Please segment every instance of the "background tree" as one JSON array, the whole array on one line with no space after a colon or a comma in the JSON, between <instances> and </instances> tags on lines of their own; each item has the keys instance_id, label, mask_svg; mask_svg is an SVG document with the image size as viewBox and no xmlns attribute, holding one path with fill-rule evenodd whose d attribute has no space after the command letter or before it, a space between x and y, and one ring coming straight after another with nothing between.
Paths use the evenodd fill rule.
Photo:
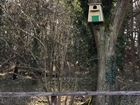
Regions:
<instances>
[{"instance_id":1,"label":"background tree","mask_svg":"<svg viewBox=\"0 0 140 105\"><path fill-rule=\"evenodd\" d=\"M32 77L33 83L31 84L35 84L37 80L42 87L42 91L57 91L70 90L68 91L84 90L88 87L91 91L93 86L85 84L91 84L92 81L89 71L94 69L93 66L94 56L96 57L96 55L93 55L96 48L93 47L95 43L91 37L93 37L90 32L86 23L87 19L83 16L83 12L80 6L80 2L76 0L72 1L65 1L61 0L57 1L34 0L16 1L13 0L6 3L3 7L4 12L5 16L4 19L5 23L5 27L2 27L2 31L3 33L1 37L7 42L1 45L7 45L7 48L3 49L2 48L3 54L1 62L3 67L7 63L9 67L16 64L17 60L19 63L19 72L21 70L25 72L25 79L27 75ZM74 104L74 97L70 98L70 105ZM65 104L69 101L67 96L65 99ZM59 105L61 102L61 97L59 97Z\"/></svg>"}]
</instances>

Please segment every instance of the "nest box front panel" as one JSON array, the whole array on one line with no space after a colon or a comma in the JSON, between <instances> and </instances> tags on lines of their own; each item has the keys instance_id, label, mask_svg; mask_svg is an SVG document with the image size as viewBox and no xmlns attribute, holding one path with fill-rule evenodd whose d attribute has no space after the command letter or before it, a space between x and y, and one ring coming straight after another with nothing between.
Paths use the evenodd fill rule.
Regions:
<instances>
[{"instance_id":1,"label":"nest box front panel","mask_svg":"<svg viewBox=\"0 0 140 105\"><path fill-rule=\"evenodd\" d=\"M89 9L88 18L88 22L103 22L103 17L102 8L100 4L91 4L93 5L89 5Z\"/></svg>"}]
</instances>

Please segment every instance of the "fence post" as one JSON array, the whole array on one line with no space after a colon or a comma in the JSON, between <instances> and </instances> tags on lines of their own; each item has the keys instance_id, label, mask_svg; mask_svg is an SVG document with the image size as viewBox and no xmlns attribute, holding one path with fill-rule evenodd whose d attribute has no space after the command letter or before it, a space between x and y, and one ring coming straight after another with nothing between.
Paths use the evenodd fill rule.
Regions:
<instances>
[{"instance_id":1,"label":"fence post","mask_svg":"<svg viewBox=\"0 0 140 105\"><path fill-rule=\"evenodd\" d=\"M51 105L57 105L57 96L51 96Z\"/></svg>"}]
</instances>

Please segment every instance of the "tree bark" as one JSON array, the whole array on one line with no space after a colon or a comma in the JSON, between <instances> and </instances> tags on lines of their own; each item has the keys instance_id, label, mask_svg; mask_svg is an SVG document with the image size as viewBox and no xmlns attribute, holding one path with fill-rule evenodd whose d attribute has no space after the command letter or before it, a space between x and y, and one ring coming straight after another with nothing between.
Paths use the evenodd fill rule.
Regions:
<instances>
[{"instance_id":1,"label":"tree bark","mask_svg":"<svg viewBox=\"0 0 140 105\"><path fill-rule=\"evenodd\" d=\"M92 28L95 38L97 50L98 58L98 70L97 87L97 91L106 91L113 90L113 86L106 83L106 73L110 68L107 66L108 60L114 59L116 58L113 58L115 54L115 45L117 38L118 35L123 21L125 16L125 14L127 10L127 5L129 4L129 0L122 0L120 1L119 1L116 7L116 10L114 15L112 15L113 17L113 24L109 23L110 29L110 31L106 32L105 29L105 27L103 23L99 23L97 24L91 23ZM109 97L105 96L97 96L96 99L95 104L98 105L104 105L106 102L109 105L111 105L111 100L109 100ZM89 0L89 3L101 3L101 1L99 0Z\"/></svg>"}]
</instances>

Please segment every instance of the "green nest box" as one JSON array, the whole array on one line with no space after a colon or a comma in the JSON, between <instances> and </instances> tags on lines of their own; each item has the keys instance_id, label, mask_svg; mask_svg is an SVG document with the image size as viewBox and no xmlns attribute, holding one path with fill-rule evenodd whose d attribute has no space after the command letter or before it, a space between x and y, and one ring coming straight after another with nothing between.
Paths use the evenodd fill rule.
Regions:
<instances>
[{"instance_id":1,"label":"green nest box","mask_svg":"<svg viewBox=\"0 0 140 105\"><path fill-rule=\"evenodd\" d=\"M103 13L101 3L91 3L93 4L89 4L89 8L88 17L88 22L103 22L104 21L103 17Z\"/></svg>"}]
</instances>

